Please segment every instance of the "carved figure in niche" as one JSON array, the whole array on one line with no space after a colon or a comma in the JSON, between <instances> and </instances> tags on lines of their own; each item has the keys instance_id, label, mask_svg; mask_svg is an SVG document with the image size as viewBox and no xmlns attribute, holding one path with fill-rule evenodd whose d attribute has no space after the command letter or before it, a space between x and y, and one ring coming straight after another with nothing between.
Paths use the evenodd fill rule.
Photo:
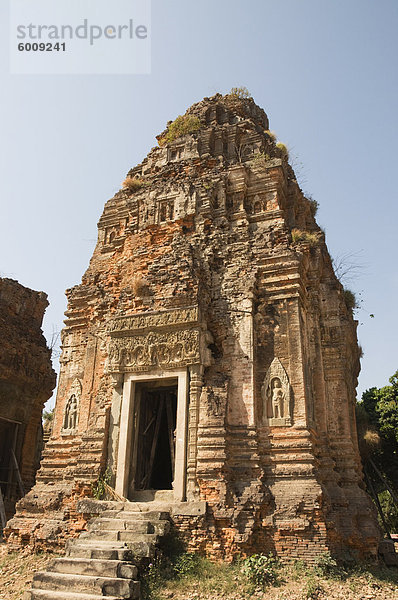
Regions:
<instances>
[{"instance_id":1,"label":"carved figure in niche","mask_svg":"<svg viewBox=\"0 0 398 600\"><path fill-rule=\"evenodd\" d=\"M73 393L67 403L65 411L64 420L64 424L63 428L66 430L75 430L77 426L78 406L76 397Z\"/></svg>"},{"instance_id":2,"label":"carved figure in niche","mask_svg":"<svg viewBox=\"0 0 398 600\"><path fill-rule=\"evenodd\" d=\"M81 391L81 384L79 380L75 379L70 389L70 395L65 408L63 423L63 426L61 430L61 433L68 435L76 431L78 423L79 411L79 407Z\"/></svg>"},{"instance_id":3,"label":"carved figure in niche","mask_svg":"<svg viewBox=\"0 0 398 600\"><path fill-rule=\"evenodd\" d=\"M261 392L263 403L263 422L267 423L271 426L286 426L292 424L292 392L287 373L284 368L279 359L275 357L268 370L262 387Z\"/></svg>"},{"instance_id":4,"label":"carved figure in niche","mask_svg":"<svg viewBox=\"0 0 398 600\"><path fill-rule=\"evenodd\" d=\"M262 212L262 206L260 201L256 201L254 204L253 208L253 212L256 214Z\"/></svg>"},{"instance_id":5,"label":"carved figure in niche","mask_svg":"<svg viewBox=\"0 0 398 600\"><path fill-rule=\"evenodd\" d=\"M271 385L272 405L272 413L273 411L272 417L277 418L284 417L284 401L285 395L283 391L281 382L279 378L272 379Z\"/></svg>"}]
</instances>

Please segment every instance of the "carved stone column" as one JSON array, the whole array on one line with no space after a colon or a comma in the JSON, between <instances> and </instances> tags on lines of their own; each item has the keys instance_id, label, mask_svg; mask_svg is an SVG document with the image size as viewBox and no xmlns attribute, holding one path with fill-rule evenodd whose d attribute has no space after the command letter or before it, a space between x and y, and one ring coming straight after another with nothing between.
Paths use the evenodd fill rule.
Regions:
<instances>
[{"instance_id":1,"label":"carved stone column","mask_svg":"<svg viewBox=\"0 0 398 600\"><path fill-rule=\"evenodd\" d=\"M194 365L189 368L190 377L189 398L188 436L188 449L187 472L187 499L193 499L199 496L199 488L196 477L197 455L198 424L199 420L199 405L203 382L203 366L199 365Z\"/></svg>"},{"instance_id":2,"label":"carved stone column","mask_svg":"<svg viewBox=\"0 0 398 600\"><path fill-rule=\"evenodd\" d=\"M123 387L124 377L124 373L114 373L110 374L113 391L112 398L112 402L110 410L109 434L108 439L108 465L113 474L112 479L112 486L114 484L117 456L117 450L119 441L121 414L121 406Z\"/></svg>"}]
</instances>

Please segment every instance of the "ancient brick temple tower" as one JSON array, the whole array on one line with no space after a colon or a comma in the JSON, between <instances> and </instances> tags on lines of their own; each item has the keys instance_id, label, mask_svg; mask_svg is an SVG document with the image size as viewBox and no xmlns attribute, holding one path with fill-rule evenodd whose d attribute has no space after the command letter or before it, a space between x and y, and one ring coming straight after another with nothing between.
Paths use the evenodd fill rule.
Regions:
<instances>
[{"instance_id":1,"label":"ancient brick temple tower","mask_svg":"<svg viewBox=\"0 0 398 600\"><path fill-rule=\"evenodd\" d=\"M354 404L359 362L355 320L345 303L343 288L335 276L322 232L314 218L314 206L301 192L283 146L275 144L266 115L252 100L218 95L194 105L159 137L159 144L130 174L124 188L108 201L100 220L97 246L81 284L69 290L55 421L36 486L19 505L18 514L8 528L11 544L32 540L55 545L82 526L75 500L90 492L90 483L108 466L117 494L134 500L141 489L170 489L175 502L193 503L199 499L208 502L205 516L175 517L176 525L189 533L189 547L229 558L233 553L275 550L280 556L309 558L328 549L337 553L348 547L363 553L375 554L379 535L368 495L364 492L356 436Z\"/></svg>"},{"instance_id":2,"label":"ancient brick temple tower","mask_svg":"<svg viewBox=\"0 0 398 600\"><path fill-rule=\"evenodd\" d=\"M42 414L44 404L51 396L56 383L56 376L51 364L51 352L47 345L41 328L45 310L48 305L47 296L44 292L37 292L25 287L16 281L8 278L0 278L0 531L5 520L13 515L16 501L34 485L43 443Z\"/></svg>"}]
</instances>

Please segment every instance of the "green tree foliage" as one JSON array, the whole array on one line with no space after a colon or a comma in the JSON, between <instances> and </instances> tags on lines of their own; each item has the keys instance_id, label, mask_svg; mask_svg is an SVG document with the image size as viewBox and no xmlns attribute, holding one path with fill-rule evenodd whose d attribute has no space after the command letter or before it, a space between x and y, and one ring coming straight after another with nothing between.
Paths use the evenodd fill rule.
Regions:
<instances>
[{"instance_id":1,"label":"green tree foliage","mask_svg":"<svg viewBox=\"0 0 398 600\"><path fill-rule=\"evenodd\" d=\"M398 532L398 510L390 493L386 490L379 493L379 500L384 514L387 522L389 524L391 531L395 533Z\"/></svg>"},{"instance_id":2,"label":"green tree foliage","mask_svg":"<svg viewBox=\"0 0 398 600\"><path fill-rule=\"evenodd\" d=\"M380 388L373 387L363 393L362 400L357 406L357 418L359 445L365 472L368 478L368 486L372 486L379 499L388 525L393 532L398 531L398 509L392 495L398 498L398 371L389 379L390 385ZM392 494L388 490L392 490Z\"/></svg>"},{"instance_id":3,"label":"green tree foliage","mask_svg":"<svg viewBox=\"0 0 398 600\"><path fill-rule=\"evenodd\" d=\"M398 372L397 370L389 380L391 385L385 386L379 389L374 387L364 392L362 398L362 404L369 418L370 422L379 432L381 439L383 451L387 451L398 460Z\"/></svg>"},{"instance_id":4,"label":"green tree foliage","mask_svg":"<svg viewBox=\"0 0 398 600\"><path fill-rule=\"evenodd\" d=\"M52 408L52 409L48 411L46 410L43 411L42 418L43 422L49 422L53 421L54 415L54 408Z\"/></svg>"}]
</instances>

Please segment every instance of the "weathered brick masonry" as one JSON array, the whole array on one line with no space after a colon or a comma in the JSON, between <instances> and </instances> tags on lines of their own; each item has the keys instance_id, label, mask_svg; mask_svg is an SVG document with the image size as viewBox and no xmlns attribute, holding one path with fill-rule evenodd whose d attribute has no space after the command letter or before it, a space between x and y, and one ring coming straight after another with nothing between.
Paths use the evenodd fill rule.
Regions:
<instances>
[{"instance_id":1,"label":"weathered brick masonry","mask_svg":"<svg viewBox=\"0 0 398 600\"><path fill-rule=\"evenodd\" d=\"M48 304L46 294L28 289L12 279L2 278L0 282L0 471L0 484L5 503L7 518L13 514L16 500L21 497L22 492L18 483L12 451L18 464L23 487L26 492L33 486L42 448L42 434L41 417L44 404L51 395L55 386L56 376L51 365L50 351L47 347L41 328L44 311Z\"/></svg>"},{"instance_id":2,"label":"weathered brick masonry","mask_svg":"<svg viewBox=\"0 0 398 600\"><path fill-rule=\"evenodd\" d=\"M98 244L81 284L69 290L55 422L35 488L20 502L17 515L9 525L9 542L14 546L29 540L39 545L56 545L85 526L81 515L76 512L77 499L90 491L90 484L107 465L111 469L116 492L133 499L138 490L164 486L149 455L167 427L162 454L170 452L175 500L207 500L206 516L174 517L190 548L229 558L236 553L274 550L284 558L304 557L308 560L327 549L337 553L350 548L362 554L376 554L379 535L370 500L364 491L356 436L354 407L359 361L355 321L345 303L343 289L336 276L310 201L303 196L283 148L278 147L269 132L267 115L252 100L217 95L192 106L186 113L200 120L200 129L154 149L129 174L137 183L124 188L107 203L99 222ZM171 407L166 420L161 410Z\"/></svg>"}]
</instances>

